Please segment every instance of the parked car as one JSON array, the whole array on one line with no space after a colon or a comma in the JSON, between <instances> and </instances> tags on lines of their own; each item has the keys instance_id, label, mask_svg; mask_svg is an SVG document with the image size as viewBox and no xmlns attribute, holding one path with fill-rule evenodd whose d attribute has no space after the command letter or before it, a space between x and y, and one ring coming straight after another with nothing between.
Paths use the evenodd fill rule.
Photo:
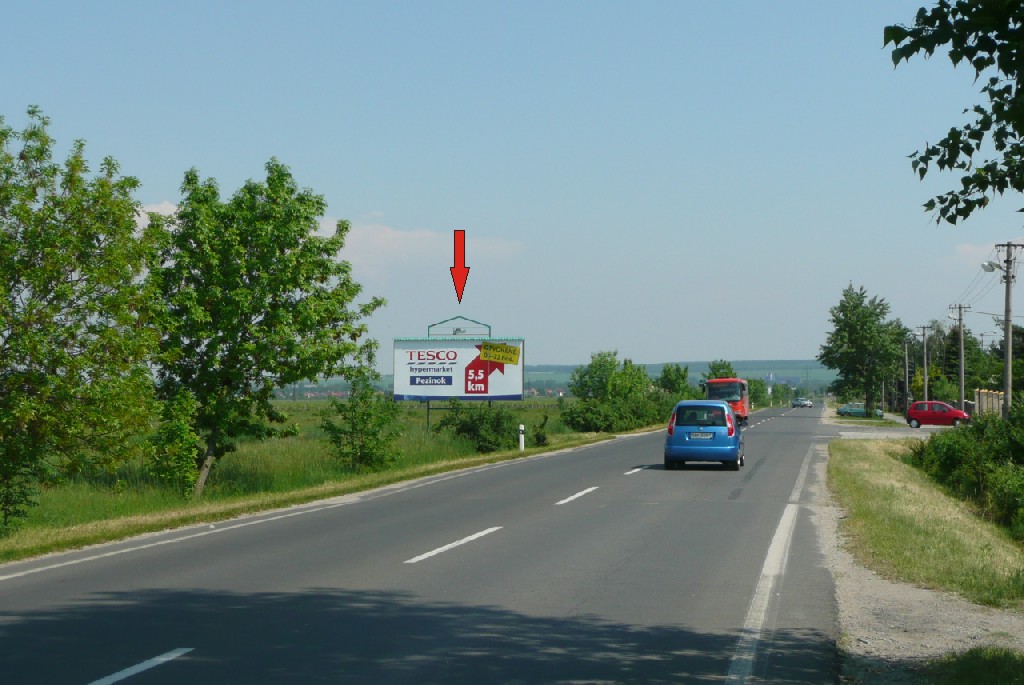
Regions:
<instances>
[{"instance_id":1,"label":"parked car","mask_svg":"<svg viewBox=\"0 0 1024 685\"><path fill-rule=\"evenodd\" d=\"M728 402L712 400L686 400L678 403L673 411L668 425L664 449L664 465L666 470L672 470L678 464L689 462L718 462L737 471L745 462L745 444L740 423Z\"/></svg>"},{"instance_id":2,"label":"parked car","mask_svg":"<svg viewBox=\"0 0 1024 685\"><path fill-rule=\"evenodd\" d=\"M956 426L970 421L970 415L944 402L932 401L921 401L912 403L905 415L907 422L911 427L916 428L926 424L935 425L947 425Z\"/></svg>"},{"instance_id":3,"label":"parked car","mask_svg":"<svg viewBox=\"0 0 1024 685\"><path fill-rule=\"evenodd\" d=\"M794 408L810 408L814 406L811 400L807 398L800 397L795 399L794 399L791 406Z\"/></svg>"},{"instance_id":4,"label":"parked car","mask_svg":"<svg viewBox=\"0 0 1024 685\"><path fill-rule=\"evenodd\" d=\"M847 403L837 409L837 415L842 416L867 418L867 413L865 403ZM879 418L883 417L883 413L881 409L875 408L874 413L875 417Z\"/></svg>"}]
</instances>

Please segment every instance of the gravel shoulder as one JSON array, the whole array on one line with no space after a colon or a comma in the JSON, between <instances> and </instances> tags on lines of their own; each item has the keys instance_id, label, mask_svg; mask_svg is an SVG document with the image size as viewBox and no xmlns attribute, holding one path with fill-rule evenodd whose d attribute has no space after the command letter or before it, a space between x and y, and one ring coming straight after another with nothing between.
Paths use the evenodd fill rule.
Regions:
<instances>
[{"instance_id":1,"label":"gravel shoulder","mask_svg":"<svg viewBox=\"0 0 1024 685\"><path fill-rule=\"evenodd\" d=\"M840 524L844 514L827 490L826 462L819 459L813 481L814 515L821 550L834 579L840 626L841 682L878 684L882 685L925 682L918 671L925 662L952 652L962 652L978 646L1002 646L1024 651L1024 614L976 605L952 593L933 591L885 579L857 563L844 547Z\"/></svg>"}]
</instances>

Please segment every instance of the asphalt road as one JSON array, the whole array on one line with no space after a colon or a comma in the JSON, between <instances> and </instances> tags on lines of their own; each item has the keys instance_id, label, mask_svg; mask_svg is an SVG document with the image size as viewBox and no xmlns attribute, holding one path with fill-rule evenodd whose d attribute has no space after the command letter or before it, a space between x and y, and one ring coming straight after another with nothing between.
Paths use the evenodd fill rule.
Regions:
<instances>
[{"instance_id":1,"label":"asphalt road","mask_svg":"<svg viewBox=\"0 0 1024 685\"><path fill-rule=\"evenodd\" d=\"M527 683L834 682L837 678L834 588L817 546L808 491L828 439L840 429L822 423L817 408L757 411L747 429L747 465L737 473L709 464L662 470L662 432L622 438L590 447L433 477L351 497L0 566L0 681L6 684L177 683Z\"/></svg>"}]
</instances>

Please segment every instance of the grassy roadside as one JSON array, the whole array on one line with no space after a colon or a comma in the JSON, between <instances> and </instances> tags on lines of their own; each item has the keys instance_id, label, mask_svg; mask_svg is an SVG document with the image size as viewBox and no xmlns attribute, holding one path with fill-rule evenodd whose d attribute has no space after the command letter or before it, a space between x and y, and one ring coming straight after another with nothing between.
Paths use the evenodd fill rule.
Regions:
<instances>
[{"instance_id":1,"label":"grassy roadside","mask_svg":"<svg viewBox=\"0 0 1024 685\"><path fill-rule=\"evenodd\" d=\"M88 500L96 499L97 494L90 486L64 487L51 495L62 502L58 514L56 505L50 508L50 514L36 518L0 539L0 563L97 544L189 525L227 520L239 516L365 491L395 483L452 471L531 456L546 452L568 449L611 439L613 434L553 434L550 446L463 457L444 456L372 474L347 474L317 485L284 490L221 497L193 502L158 494L149 497L128 492L113 497L108 493L101 493L103 500L118 502L117 507L90 512Z\"/></svg>"},{"instance_id":2,"label":"grassy roadside","mask_svg":"<svg viewBox=\"0 0 1024 685\"><path fill-rule=\"evenodd\" d=\"M909 442L851 440L831 442L828 470L829 488L848 515L841 524L849 549L859 563L885 577L933 589L955 592L975 603L1024 612L1024 549L996 526L976 517L968 505L948 496L926 476L901 460L909 449ZM1001 648L980 647L961 654L951 654L928 665L927 681L953 685L984 682L1024 683L1024 654Z\"/></svg>"}]
</instances>

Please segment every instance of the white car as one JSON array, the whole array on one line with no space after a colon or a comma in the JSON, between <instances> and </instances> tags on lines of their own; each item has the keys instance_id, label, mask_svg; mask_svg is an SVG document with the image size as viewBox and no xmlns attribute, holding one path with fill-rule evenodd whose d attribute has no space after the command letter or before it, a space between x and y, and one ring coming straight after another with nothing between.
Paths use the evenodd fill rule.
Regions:
<instances>
[{"instance_id":1,"label":"white car","mask_svg":"<svg viewBox=\"0 0 1024 685\"><path fill-rule=\"evenodd\" d=\"M803 397L798 398L794 399L791 406L794 408L812 408L813 404L811 400Z\"/></svg>"}]
</instances>

